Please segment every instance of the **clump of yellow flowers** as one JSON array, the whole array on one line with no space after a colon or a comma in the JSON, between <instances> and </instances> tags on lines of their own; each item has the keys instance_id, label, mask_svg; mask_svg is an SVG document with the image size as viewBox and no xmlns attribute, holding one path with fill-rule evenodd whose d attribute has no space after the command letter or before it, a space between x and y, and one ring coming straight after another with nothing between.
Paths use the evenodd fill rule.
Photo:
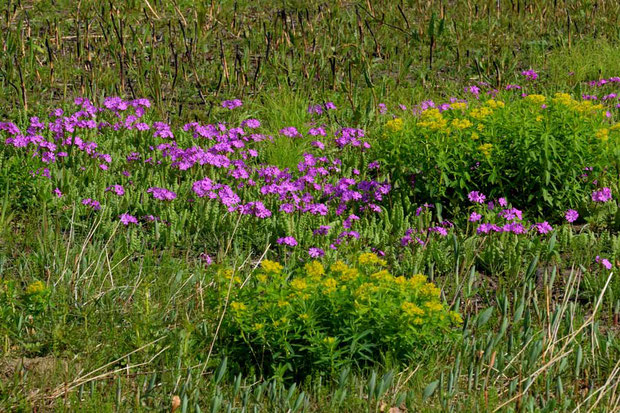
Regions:
<instances>
[{"instance_id":1,"label":"clump of yellow flowers","mask_svg":"<svg viewBox=\"0 0 620 413\"><path fill-rule=\"evenodd\" d=\"M400 118L396 118L391 120L387 121L385 127L389 130L395 132L401 131L403 128L403 120Z\"/></svg>"},{"instance_id":2,"label":"clump of yellow flowers","mask_svg":"<svg viewBox=\"0 0 620 413\"><path fill-rule=\"evenodd\" d=\"M44 283L41 281L35 281L27 286L26 289L26 294L31 296L40 294L45 291L46 287Z\"/></svg>"},{"instance_id":3,"label":"clump of yellow flowers","mask_svg":"<svg viewBox=\"0 0 620 413\"><path fill-rule=\"evenodd\" d=\"M448 133L451 131L448 127L448 119L444 117L440 111L436 108L432 108L422 112L420 121L418 123L419 126L430 129L432 131L436 131Z\"/></svg>"},{"instance_id":4,"label":"clump of yellow flowers","mask_svg":"<svg viewBox=\"0 0 620 413\"><path fill-rule=\"evenodd\" d=\"M250 346L241 350L249 354L267 351L280 363L293 363L299 359L320 364L327 353L338 358L340 343L351 343L353 332L372 331L364 339L377 350L404 360L416 351L422 341L442 340L458 333L456 328L462 321L460 314L448 309L441 299L440 289L424 275L393 275L389 270L387 261L373 252L357 254L351 265L341 260L327 265L317 259L291 270L274 261L264 260L249 284L235 291L230 299L230 313L225 324L231 337L244 337L236 344Z\"/></svg>"}]
</instances>

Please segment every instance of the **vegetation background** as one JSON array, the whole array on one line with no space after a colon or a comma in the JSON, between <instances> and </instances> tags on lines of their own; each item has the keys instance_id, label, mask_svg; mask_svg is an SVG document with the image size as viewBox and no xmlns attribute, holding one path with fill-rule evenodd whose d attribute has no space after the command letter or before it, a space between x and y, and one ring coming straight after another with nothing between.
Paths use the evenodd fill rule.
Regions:
<instances>
[{"instance_id":1,"label":"vegetation background","mask_svg":"<svg viewBox=\"0 0 620 413\"><path fill-rule=\"evenodd\" d=\"M465 315L460 343L427 348L408 367L381 360L362 369L344 367L332 378L317 374L297 383L230 369L230 361L214 348L219 308L205 310L201 292L210 285L209 275L194 251L173 246L162 252L128 239L110 246L110 239L93 237L98 223L67 233L57 231L56 223L33 205L18 208L12 195L19 190L28 200L29 186L3 169L0 186L4 194L0 219L0 277L16 282L15 292L5 287L0 305L0 410L123 411L353 411L614 411L620 404L620 346L618 335L620 283L617 276L593 272L588 266L600 251L619 253L618 231L561 231L543 242L499 243L485 251L478 271L459 263L460 254L474 254L475 245L449 240L440 251L429 251L423 268L442 289L442 299ZM177 126L187 121L214 122L221 115L221 100L239 97L268 130L304 123L308 102L336 101L339 109L330 121L379 133L378 103L412 105L428 99L445 100L477 81L499 88L518 81L521 70L540 70L539 93L569 92L578 97L589 92L585 82L620 75L620 3L616 1L509 0L489 1L245 1L129 0L125 1L5 0L0 7L0 115L20 125L82 95L100 104L105 96L149 97L158 118ZM12 306L7 297L38 279L55 286L50 295ZM294 166L302 153L279 147L271 157ZM250 271L242 252L234 249L226 257L234 268ZM222 234L222 245L230 245L229 234ZM81 282L80 300L76 300L76 282Z\"/></svg>"}]
</instances>

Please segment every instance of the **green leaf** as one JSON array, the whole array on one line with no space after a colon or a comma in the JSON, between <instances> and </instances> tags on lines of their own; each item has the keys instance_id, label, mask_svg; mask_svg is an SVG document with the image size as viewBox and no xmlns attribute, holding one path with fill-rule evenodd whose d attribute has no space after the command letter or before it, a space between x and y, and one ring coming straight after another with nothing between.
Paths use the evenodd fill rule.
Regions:
<instances>
[{"instance_id":1,"label":"green leaf","mask_svg":"<svg viewBox=\"0 0 620 413\"><path fill-rule=\"evenodd\" d=\"M478 317L477 322L477 328L480 328L486 324L489 320L493 312L494 308L494 306L492 306L482 311Z\"/></svg>"},{"instance_id":2,"label":"green leaf","mask_svg":"<svg viewBox=\"0 0 620 413\"><path fill-rule=\"evenodd\" d=\"M436 389L439 384L439 380L435 380L437 381L432 382L426 386L426 387L423 392L423 400L427 399L428 398L434 393Z\"/></svg>"}]
</instances>

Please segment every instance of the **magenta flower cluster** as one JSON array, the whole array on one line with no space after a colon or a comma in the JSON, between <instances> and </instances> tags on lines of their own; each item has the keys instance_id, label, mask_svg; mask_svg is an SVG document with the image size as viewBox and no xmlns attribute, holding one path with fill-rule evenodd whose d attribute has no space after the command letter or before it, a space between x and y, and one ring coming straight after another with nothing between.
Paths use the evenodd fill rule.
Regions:
<instances>
[{"instance_id":1,"label":"magenta flower cluster","mask_svg":"<svg viewBox=\"0 0 620 413\"><path fill-rule=\"evenodd\" d=\"M72 114L56 108L47 122L34 117L24 134L14 123L0 123L0 131L6 131L5 146L34 160L39 160L41 167L31 175L45 177L58 187L49 190L58 198L64 199L62 189L66 183L56 177L55 171L76 167L88 182L89 193L82 193L81 204L97 212L109 204L113 215L125 226L159 221L174 226L157 215L173 209L194 209L194 205L212 203L221 205L226 211L261 220L294 214L313 218L316 225L309 235L314 245L305 246L308 256L317 257L324 255L326 246L335 250L340 244L361 238L355 227L382 211L380 204L392 188L386 180L379 179L380 163L372 159L360 163L360 154L370 148L363 129L342 127L329 134L324 126L311 125L307 132L292 126L282 128L276 137L256 132L262 126L258 119L245 119L236 128L222 123L212 124L187 123L178 132L164 122L143 122L143 116L151 105L145 98L129 101L118 98L106 98L100 108L87 99L79 98L74 101L78 108ZM264 163L260 150L280 139L296 139L317 137L294 170ZM300 246L299 237L304 234L281 234L275 244L290 247ZM152 208L155 215L148 214L139 219L128 208ZM224 108L233 109L243 105L239 99L222 102ZM336 110L331 101L321 105L322 110ZM329 234L327 222L342 229ZM157 186L148 186L153 179L144 180L145 175L156 177ZM149 198L166 204L142 203ZM109 139L109 131L114 131L119 138ZM128 200L114 201L111 195Z\"/></svg>"}]
</instances>

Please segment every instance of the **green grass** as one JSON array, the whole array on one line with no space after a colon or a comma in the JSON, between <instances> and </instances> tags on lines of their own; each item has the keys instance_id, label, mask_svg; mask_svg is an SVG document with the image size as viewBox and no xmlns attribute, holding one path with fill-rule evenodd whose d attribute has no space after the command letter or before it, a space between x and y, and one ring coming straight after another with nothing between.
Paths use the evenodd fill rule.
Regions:
<instances>
[{"instance_id":1,"label":"green grass","mask_svg":"<svg viewBox=\"0 0 620 413\"><path fill-rule=\"evenodd\" d=\"M319 1L299 2L272 2L259 7L250 2L212 3L139 1L117 2L72 2L68 0L27 2L10 0L0 15L0 39L5 53L0 70L1 110L19 116L13 108L45 108L83 94L95 99L111 95L152 98L163 117L175 119L205 119L222 98L230 97L278 99L278 95L297 91L304 100L333 99L335 94L354 111L354 121L360 121L368 101L411 102L450 94L472 80L482 80L498 86L514 81L518 70L551 67L546 83L551 87L567 90L566 86L598 76L617 75L620 5L612 1L594 5L589 2L456 2L450 5L411 1L374 4L361 1L340 1L336 7ZM591 53L597 53L596 63L592 62Z\"/></svg>"}]
</instances>

